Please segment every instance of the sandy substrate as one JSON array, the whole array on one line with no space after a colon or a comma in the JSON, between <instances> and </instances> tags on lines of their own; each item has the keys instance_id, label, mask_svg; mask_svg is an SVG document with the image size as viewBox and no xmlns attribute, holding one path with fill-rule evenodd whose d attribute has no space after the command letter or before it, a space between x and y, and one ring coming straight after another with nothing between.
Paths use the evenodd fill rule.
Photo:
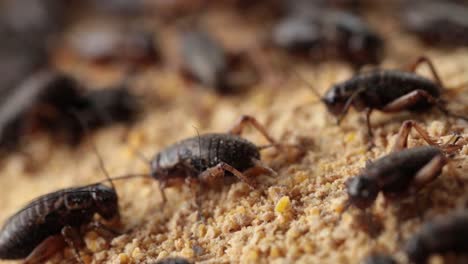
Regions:
<instances>
[{"instance_id":1,"label":"sandy substrate","mask_svg":"<svg viewBox=\"0 0 468 264\"><path fill-rule=\"evenodd\" d=\"M468 127L466 122L446 117L434 109L426 113L376 114L372 117L378 146L367 152L363 115L352 110L340 126L336 126L334 119L317 100L307 87L293 76L283 75L273 67L263 81L243 94L231 96L219 96L184 82L175 70L176 62L163 67L148 68L137 73L133 89L144 96L145 113L133 127L118 127L102 130L91 137L96 144L111 175L148 172L148 166L135 153L136 149L149 159L160 149L179 140L196 135L195 126L200 133L227 131L242 114L252 115L265 125L274 138L287 143L299 143L305 147L306 153L301 159L273 149L262 151L263 161L277 171L277 176L260 175L257 189L251 190L246 184L236 181L218 188L204 189L201 195L203 220L198 220L191 191L186 187L167 189L168 203L162 204L156 181L138 179L117 182L123 226L123 234L109 241L93 232L84 235L86 246L81 252L86 263L142 263L170 256L180 256L205 263L354 263L373 251L391 253L404 263L405 259L396 236L400 231L405 241L426 220L465 206L467 199L468 146L464 147L445 167L440 177L425 188L416 196L385 205L383 197L379 197L371 211L376 220L372 225L364 223L369 218L361 217L358 210L352 209L345 212L340 222L335 225L347 196L343 189L345 181L358 173L365 163L389 153L399 127L404 120L415 119L426 127L433 138L445 142L455 130L468 139ZM34 197L61 188L86 184L105 179L88 140L75 149L53 144L53 139L45 136L33 140L26 149L31 152L37 166L31 168L29 160L17 153L4 160L0 169L0 223ZM386 24L378 29L385 35L388 49L384 67L400 67L423 53L433 60L445 84L450 87L468 81L468 49L442 51L422 46L414 39L397 31L397 24L382 23L382 18L369 16L376 25ZM258 28L248 21L224 12L207 15L205 23L229 48L242 49L253 45ZM284 61L323 93L335 82L349 78L353 72L344 62L332 61L317 65ZM105 84L118 78L120 68L90 68L88 64L74 60L57 58L59 67L88 83ZM161 31L166 61L176 61L174 32L170 26ZM450 100L449 108L457 112L468 114L468 90L464 87ZM50 263L65 263L73 259L70 249L51 258ZM244 136L259 145L267 143L255 130L249 128ZM416 133L411 133L409 146L426 145ZM373 234L365 227L382 227ZM269 61L269 54L263 54L261 59ZM434 263L444 263L437 256ZM397 224L397 216L404 220ZM274 61L285 60L277 56ZM420 74L427 74L426 68Z\"/></svg>"}]
</instances>

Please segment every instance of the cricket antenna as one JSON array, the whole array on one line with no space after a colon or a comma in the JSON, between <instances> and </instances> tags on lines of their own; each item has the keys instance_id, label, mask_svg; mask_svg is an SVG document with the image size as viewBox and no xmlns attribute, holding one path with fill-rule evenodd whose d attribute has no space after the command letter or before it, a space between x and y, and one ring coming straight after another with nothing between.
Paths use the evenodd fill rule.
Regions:
<instances>
[{"instance_id":1,"label":"cricket antenna","mask_svg":"<svg viewBox=\"0 0 468 264\"><path fill-rule=\"evenodd\" d=\"M280 148L285 147L301 149L303 147L297 144L289 144L277 143L273 143L271 144L256 146L257 150L261 151L262 150L274 147L276 148Z\"/></svg>"},{"instance_id":2,"label":"cricket antenna","mask_svg":"<svg viewBox=\"0 0 468 264\"><path fill-rule=\"evenodd\" d=\"M463 136L459 135L456 135L452 136L456 138L455 139L451 144L455 144L459 141L458 140L463 138Z\"/></svg>"},{"instance_id":3,"label":"cricket antenna","mask_svg":"<svg viewBox=\"0 0 468 264\"><path fill-rule=\"evenodd\" d=\"M467 143L466 142L464 139L464 137L457 133L453 133L452 137L444 144L439 146L441 147L441 149L447 154L454 154L454 152L459 150L464 147ZM456 143L461 139L464 141L458 144Z\"/></svg>"},{"instance_id":4,"label":"cricket antenna","mask_svg":"<svg viewBox=\"0 0 468 264\"><path fill-rule=\"evenodd\" d=\"M89 130L86 124L76 110L72 109L70 111L73 116L77 119L84 132L84 133L90 140L91 145L93 149L93 151L96 155L98 159L99 166L101 170L104 174L106 178L106 181L109 181L113 190L116 191L115 185L110 177L108 172L105 167L104 162L93 139L91 138Z\"/></svg>"},{"instance_id":5,"label":"cricket antenna","mask_svg":"<svg viewBox=\"0 0 468 264\"><path fill-rule=\"evenodd\" d=\"M468 115L465 113L460 114L456 113L454 113L448 109L446 105L448 103L444 100L439 98L435 101L435 105L444 115L455 118L465 120L463 121L468 121Z\"/></svg>"},{"instance_id":6,"label":"cricket antenna","mask_svg":"<svg viewBox=\"0 0 468 264\"><path fill-rule=\"evenodd\" d=\"M114 183L105 167L104 161L103 161L102 157L99 152L96 145L92 139L90 137L90 140L93 150L95 153L98 159L99 166L101 170L104 174L106 178L110 183L113 190L116 191L116 189Z\"/></svg>"},{"instance_id":7,"label":"cricket antenna","mask_svg":"<svg viewBox=\"0 0 468 264\"><path fill-rule=\"evenodd\" d=\"M145 173L146 174L127 174L114 177L101 181L102 182L108 181L112 180L112 181L128 179L135 178L145 178L152 179L152 178L149 174Z\"/></svg>"},{"instance_id":8,"label":"cricket antenna","mask_svg":"<svg viewBox=\"0 0 468 264\"><path fill-rule=\"evenodd\" d=\"M132 150L137 157L146 164L147 164L147 165L151 163L151 161L142 153L138 150L134 149L135 150Z\"/></svg>"},{"instance_id":9,"label":"cricket antenna","mask_svg":"<svg viewBox=\"0 0 468 264\"><path fill-rule=\"evenodd\" d=\"M323 97L320 94L314 87L311 83L306 80L305 79L305 78L296 71L292 71L295 77L296 77L301 81L306 84L308 88L312 91L313 94L319 98Z\"/></svg>"},{"instance_id":10,"label":"cricket antenna","mask_svg":"<svg viewBox=\"0 0 468 264\"><path fill-rule=\"evenodd\" d=\"M196 126L192 125L192 126L195 130L197 134L198 138L199 148L199 157L200 163L202 162L201 157L201 138L198 130ZM204 164L200 164L200 168L202 165Z\"/></svg>"},{"instance_id":11,"label":"cricket antenna","mask_svg":"<svg viewBox=\"0 0 468 264\"><path fill-rule=\"evenodd\" d=\"M268 144L266 145L256 146L257 150L260 150L258 151L265 149L271 148L273 147L277 147L277 145L275 144Z\"/></svg>"}]
</instances>

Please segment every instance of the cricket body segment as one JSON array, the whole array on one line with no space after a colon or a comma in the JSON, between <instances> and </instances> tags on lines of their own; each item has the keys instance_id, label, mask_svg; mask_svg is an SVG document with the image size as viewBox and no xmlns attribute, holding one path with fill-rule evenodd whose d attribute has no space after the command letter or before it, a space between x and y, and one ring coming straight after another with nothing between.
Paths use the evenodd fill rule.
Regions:
<instances>
[{"instance_id":1,"label":"cricket body segment","mask_svg":"<svg viewBox=\"0 0 468 264\"><path fill-rule=\"evenodd\" d=\"M186 139L168 147L156 155L151 163L152 176L158 180L166 181L172 178L184 177L188 176L197 178L202 172L223 162L228 164L237 170L241 172L255 166L254 159L259 160L260 154L257 147L251 142L236 135L228 134L213 134L206 134Z\"/></svg>"},{"instance_id":2,"label":"cricket body segment","mask_svg":"<svg viewBox=\"0 0 468 264\"><path fill-rule=\"evenodd\" d=\"M37 247L51 236L60 235L65 227L78 228L83 225L90 223L96 213L108 221L119 216L118 199L115 190L102 184L95 184L82 187L64 189L41 196L35 199L14 215L7 220L0 232L0 259L20 259L28 257Z\"/></svg>"},{"instance_id":3,"label":"cricket body segment","mask_svg":"<svg viewBox=\"0 0 468 264\"><path fill-rule=\"evenodd\" d=\"M429 257L433 254L456 253L466 253L468 250L467 236L468 238L468 212L465 211L461 213L456 213L448 216L440 217L423 225L421 229L408 240L405 246L405 250L411 263L422 264L427 263Z\"/></svg>"}]
</instances>

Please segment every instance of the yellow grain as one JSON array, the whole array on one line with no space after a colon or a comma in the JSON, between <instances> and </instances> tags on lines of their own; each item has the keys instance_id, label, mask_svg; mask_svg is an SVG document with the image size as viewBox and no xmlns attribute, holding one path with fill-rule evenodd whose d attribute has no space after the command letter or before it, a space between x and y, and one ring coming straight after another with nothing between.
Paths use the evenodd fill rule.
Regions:
<instances>
[{"instance_id":1,"label":"yellow grain","mask_svg":"<svg viewBox=\"0 0 468 264\"><path fill-rule=\"evenodd\" d=\"M272 246L271 250L270 251L270 257L275 258L281 257L283 255L281 250L277 247L276 246Z\"/></svg>"},{"instance_id":2,"label":"yellow grain","mask_svg":"<svg viewBox=\"0 0 468 264\"><path fill-rule=\"evenodd\" d=\"M290 198L288 196L284 196L280 198L275 207L275 212L279 213L283 213L287 211L290 207Z\"/></svg>"},{"instance_id":3,"label":"yellow grain","mask_svg":"<svg viewBox=\"0 0 468 264\"><path fill-rule=\"evenodd\" d=\"M345 141L345 142L349 143L355 141L356 139L356 133L354 132L350 132L346 134L344 139Z\"/></svg>"},{"instance_id":4,"label":"yellow grain","mask_svg":"<svg viewBox=\"0 0 468 264\"><path fill-rule=\"evenodd\" d=\"M131 260L129 256L125 253L120 253L118 256L118 260L120 264L126 264L131 262Z\"/></svg>"},{"instance_id":5,"label":"yellow grain","mask_svg":"<svg viewBox=\"0 0 468 264\"><path fill-rule=\"evenodd\" d=\"M303 182L309 178L307 174L303 171L299 171L295 173L294 180L296 184L302 183Z\"/></svg>"},{"instance_id":6,"label":"yellow grain","mask_svg":"<svg viewBox=\"0 0 468 264\"><path fill-rule=\"evenodd\" d=\"M252 250L248 253L247 257L247 261L250 262L254 262L258 261L259 257L257 250Z\"/></svg>"},{"instance_id":7,"label":"yellow grain","mask_svg":"<svg viewBox=\"0 0 468 264\"><path fill-rule=\"evenodd\" d=\"M138 260L143 258L144 255L139 247L136 247L132 252L131 256L132 256L133 259L138 259Z\"/></svg>"}]
</instances>

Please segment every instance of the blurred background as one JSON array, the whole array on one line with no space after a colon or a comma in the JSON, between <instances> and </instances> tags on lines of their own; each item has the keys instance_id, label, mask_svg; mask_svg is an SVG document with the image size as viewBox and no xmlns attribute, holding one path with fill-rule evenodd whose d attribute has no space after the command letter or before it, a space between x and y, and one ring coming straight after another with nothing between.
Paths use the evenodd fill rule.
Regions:
<instances>
[{"instance_id":1,"label":"blurred background","mask_svg":"<svg viewBox=\"0 0 468 264\"><path fill-rule=\"evenodd\" d=\"M175 0L133 1L127 0L66 2L55 0L20 1L2 1L0 32L2 38L0 68L0 143L7 149L15 149L25 136L42 131L59 131L58 137L72 144L78 143L83 132L75 132L81 128L68 112L77 112L89 128L105 126L117 122L127 122L135 119L140 101L132 97L138 88L134 88L135 75L142 74L149 69L177 74L189 83L203 87L219 94L238 94L261 82L276 86L290 73L287 68L296 63L314 65L333 60L343 61L355 71L368 67L375 67L386 59L407 62L407 56L424 54L423 50L409 42L414 37L423 46L435 47L447 51L468 45L467 8L464 1L376 1L356 0L232 1ZM91 89L115 88L106 94L92 94ZM129 98L117 102L124 95Z\"/></svg>"},{"instance_id":2,"label":"blurred background","mask_svg":"<svg viewBox=\"0 0 468 264\"><path fill-rule=\"evenodd\" d=\"M239 185L224 188L221 192L207 191L203 210L209 221L200 229L190 207L190 192L169 191L171 205L162 207L150 183L118 183L121 207L128 234L112 245L95 236L86 245L93 253L89 258L98 263L113 260L123 251L137 262L149 258L158 259L174 254L216 262L276 260L280 263L311 259L328 263L349 263L367 254L377 240L363 235L345 221L337 238L331 236L330 218L337 215L333 205L341 198L344 179L356 173L365 163L386 153L402 120L414 118L428 126L433 135L446 136L452 130L466 131L466 124L448 121L444 116L432 114L392 116L376 115L378 149L368 152L363 148L365 131L358 115L350 115L339 128L308 86L322 94L335 83L351 78L356 73L381 67L403 69L421 55L430 56L446 86L460 87L451 107L457 113L468 114L468 93L465 85L468 81L468 2L461 0L283 0L261 1L235 0L103 0L71 1L49 0L2 0L0 11L0 175L0 222L4 221L30 199L59 188L82 185L104 179L86 139L95 141L111 174L147 172L148 168L139 155L147 157L178 140L196 135L197 131L226 131L241 114L250 114L262 121L275 138L301 144L309 148L306 158L296 164L267 160L280 173L276 179L262 179L274 187L267 187L266 198ZM454 201L463 199L464 187L454 186L453 178L445 177L436 204L427 215L431 216L454 206ZM378 248L402 254L393 237L396 227L383 231ZM293 209L304 214L280 214L273 212L277 197L291 196ZM420 223L413 219L400 228L407 234L417 229ZM202 232L195 247L191 236ZM428 70L423 67L418 72L431 78ZM463 174L461 164L452 174ZM59 262L65 258L58 255L53 261Z\"/></svg>"}]
</instances>

